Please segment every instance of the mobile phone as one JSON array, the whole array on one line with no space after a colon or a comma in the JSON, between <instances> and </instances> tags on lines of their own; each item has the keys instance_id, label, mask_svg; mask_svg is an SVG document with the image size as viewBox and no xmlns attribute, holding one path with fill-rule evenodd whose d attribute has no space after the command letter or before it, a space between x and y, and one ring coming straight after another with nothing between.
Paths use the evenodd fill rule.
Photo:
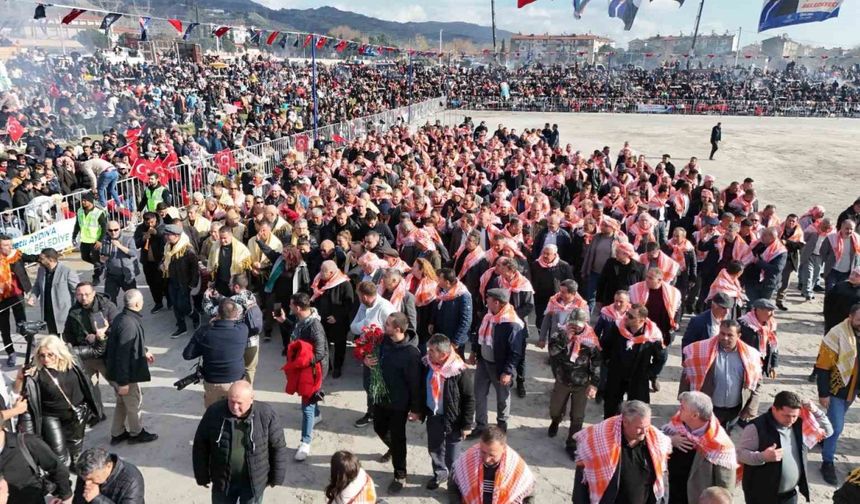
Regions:
<instances>
[{"instance_id":1,"label":"mobile phone","mask_svg":"<svg viewBox=\"0 0 860 504\"><path fill-rule=\"evenodd\" d=\"M276 316L280 314L282 310L282 303L278 302L275 302L273 308L273 314Z\"/></svg>"}]
</instances>

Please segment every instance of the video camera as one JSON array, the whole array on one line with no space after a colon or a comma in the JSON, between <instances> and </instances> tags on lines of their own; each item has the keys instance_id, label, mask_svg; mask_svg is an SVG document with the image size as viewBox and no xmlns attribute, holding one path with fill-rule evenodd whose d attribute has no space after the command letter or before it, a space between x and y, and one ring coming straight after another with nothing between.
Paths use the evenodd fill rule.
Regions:
<instances>
[{"instance_id":1,"label":"video camera","mask_svg":"<svg viewBox=\"0 0 860 504\"><path fill-rule=\"evenodd\" d=\"M174 384L175 388L180 391L186 388L191 385L199 383L203 379L203 375L202 370L200 364L196 364L194 368L192 373L178 380Z\"/></svg>"},{"instance_id":2,"label":"video camera","mask_svg":"<svg viewBox=\"0 0 860 504\"><path fill-rule=\"evenodd\" d=\"M47 323L44 321L23 321L17 323L18 332L25 338L26 344L25 361L24 368L29 369L30 365L34 343L34 336L47 327Z\"/></svg>"}]
</instances>

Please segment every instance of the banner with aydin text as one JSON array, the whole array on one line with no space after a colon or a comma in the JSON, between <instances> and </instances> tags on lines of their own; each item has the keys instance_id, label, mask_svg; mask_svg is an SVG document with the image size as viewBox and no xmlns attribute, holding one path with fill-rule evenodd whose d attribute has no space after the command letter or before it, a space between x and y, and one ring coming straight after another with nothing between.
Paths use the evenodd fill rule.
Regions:
<instances>
[{"instance_id":1,"label":"banner with aydin text","mask_svg":"<svg viewBox=\"0 0 860 504\"><path fill-rule=\"evenodd\" d=\"M13 239L13 247L25 253L32 254L39 254L43 248L53 248L59 252L69 248L73 247L72 235L75 224L75 218L70 218L55 223L36 232Z\"/></svg>"},{"instance_id":2,"label":"banner with aydin text","mask_svg":"<svg viewBox=\"0 0 860 504\"><path fill-rule=\"evenodd\" d=\"M774 28L813 22L818 22L837 17L843 0L764 0L764 2L759 24L759 32Z\"/></svg>"}]
</instances>

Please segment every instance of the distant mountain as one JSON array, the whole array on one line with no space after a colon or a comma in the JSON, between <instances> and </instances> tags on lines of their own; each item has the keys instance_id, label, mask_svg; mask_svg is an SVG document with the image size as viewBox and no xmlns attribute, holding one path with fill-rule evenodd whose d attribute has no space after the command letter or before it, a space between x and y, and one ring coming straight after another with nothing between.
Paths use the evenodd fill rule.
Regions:
<instances>
[{"instance_id":1,"label":"distant mountain","mask_svg":"<svg viewBox=\"0 0 860 504\"><path fill-rule=\"evenodd\" d=\"M199 3L200 22L251 22L260 23L261 19L270 20L279 28L327 34L330 29L341 26L347 26L368 36L384 35L394 43L404 43L419 35L424 36L433 47L438 40L439 30L443 30L443 40L447 42L456 39L465 39L479 45L492 43L492 32L491 27L462 22L411 22L405 23L383 20L327 6L309 9L285 9L275 10L248 0L208 0ZM195 2L191 0L145 0L137 3L138 7L149 4L149 10L163 16L180 16L186 19L193 18L195 14ZM500 46L502 40L511 36L512 32L497 29L497 42ZM96 0L89 0L94 4L104 3Z\"/></svg>"}]
</instances>

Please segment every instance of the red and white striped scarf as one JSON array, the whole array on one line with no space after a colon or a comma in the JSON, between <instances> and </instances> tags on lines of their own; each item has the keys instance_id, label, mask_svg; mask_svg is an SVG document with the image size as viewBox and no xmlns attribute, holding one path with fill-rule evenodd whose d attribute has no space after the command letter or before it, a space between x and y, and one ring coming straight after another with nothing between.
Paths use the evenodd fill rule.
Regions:
<instances>
[{"instance_id":1,"label":"red and white striped scarf","mask_svg":"<svg viewBox=\"0 0 860 504\"><path fill-rule=\"evenodd\" d=\"M349 282L349 276L338 270L336 270L332 277L325 281L322 280L322 273L317 274L311 284L311 288L313 293L311 297L312 302L322 296L325 292L325 291L333 288L345 282Z\"/></svg>"},{"instance_id":2,"label":"red and white striped scarf","mask_svg":"<svg viewBox=\"0 0 860 504\"><path fill-rule=\"evenodd\" d=\"M700 391L708 371L712 366L716 358L719 344L719 340L716 336L706 340L700 341L690 344L683 349L683 373L687 377L692 391ZM762 377L761 358L759 351L739 340L736 348L741 358L744 369L744 388L748 390L754 390Z\"/></svg>"},{"instance_id":3,"label":"red and white striped scarf","mask_svg":"<svg viewBox=\"0 0 860 504\"><path fill-rule=\"evenodd\" d=\"M447 301L450 301L456 298L469 293L468 288L461 282L457 281L454 286L446 291L441 289L441 287L437 287L436 299L440 304Z\"/></svg>"},{"instance_id":4,"label":"red and white striped scarf","mask_svg":"<svg viewBox=\"0 0 860 504\"><path fill-rule=\"evenodd\" d=\"M736 470L738 466L735 447L731 439L720 424L715 415L712 415L702 435L697 437L681 422L680 409L663 428L663 432L670 436L675 435L680 435L693 442L697 451L702 454L707 461L716 466L732 470Z\"/></svg>"},{"instance_id":5,"label":"red and white striped scarf","mask_svg":"<svg viewBox=\"0 0 860 504\"><path fill-rule=\"evenodd\" d=\"M504 455L497 468L494 482L492 504L520 504L533 493L536 484L533 474L524 461L510 446L506 446ZM462 495L462 504L483 504L484 467L480 444L476 444L467 450L455 461L453 469L453 483L456 484Z\"/></svg>"},{"instance_id":6,"label":"red and white striped scarf","mask_svg":"<svg viewBox=\"0 0 860 504\"><path fill-rule=\"evenodd\" d=\"M406 276L405 283L410 287L410 291L414 294L417 307L423 307L433 302L436 298L437 282L425 276L418 282L413 292L411 288L415 281L414 275L411 273Z\"/></svg>"},{"instance_id":7,"label":"red and white striped scarf","mask_svg":"<svg viewBox=\"0 0 860 504\"><path fill-rule=\"evenodd\" d=\"M575 362L577 359L583 345L600 350L600 343L592 327L588 325L586 325L582 333L576 334L569 332L569 340L567 345L570 362Z\"/></svg>"},{"instance_id":8,"label":"red and white striped scarf","mask_svg":"<svg viewBox=\"0 0 860 504\"><path fill-rule=\"evenodd\" d=\"M719 291L737 300L741 300L746 299L745 292L738 278L731 276L726 269L722 269L710 287L706 301L711 300Z\"/></svg>"},{"instance_id":9,"label":"red and white striped scarf","mask_svg":"<svg viewBox=\"0 0 860 504\"><path fill-rule=\"evenodd\" d=\"M694 248L690 241L685 238L681 241L679 241L675 238L673 238L667 243L672 249L671 257L682 269L686 269L686 252L694 250Z\"/></svg>"},{"instance_id":10,"label":"red and white striped scarf","mask_svg":"<svg viewBox=\"0 0 860 504\"><path fill-rule=\"evenodd\" d=\"M828 235L828 240L829 240L836 259L836 264L840 261L844 252L844 240L839 232L834 232ZM856 232L852 232L851 237L850 235L851 247L855 255L860 254L860 238Z\"/></svg>"},{"instance_id":11,"label":"red and white striped scarf","mask_svg":"<svg viewBox=\"0 0 860 504\"><path fill-rule=\"evenodd\" d=\"M451 351L444 362L440 365L434 364L427 354L423 358L423 363L429 368L431 375L430 380L431 390L430 388L431 396L433 401L432 414L436 415L442 403L443 386L444 380L459 375L466 367L465 363L456 351Z\"/></svg>"},{"instance_id":12,"label":"red and white striped scarf","mask_svg":"<svg viewBox=\"0 0 860 504\"><path fill-rule=\"evenodd\" d=\"M617 415L582 430L574 435L577 442L576 466L583 468L583 475L589 491L591 503L600 503L620 463L623 439L621 415ZM671 441L668 437L653 426L649 426L645 436L645 441L656 477L652 489L657 502L661 501L666 492L663 477L664 470L667 466L668 457L672 450Z\"/></svg>"},{"instance_id":13,"label":"red and white striped scarf","mask_svg":"<svg viewBox=\"0 0 860 504\"><path fill-rule=\"evenodd\" d=\"M661 286L663 303L671 322L671 328L676 329L678 325L675 315L681 304L682 297L680 291L676 288L664 281ZM632 285L629 290L630 300L632 304L640 304L645 305L649 297L650 289L645 281L643 281Z\"/></svg>"},{"instance_id":14,"label":"red and white striped scarf","mask_svg":"<svg viewBox=\"0 0 860 504\"><path fill-rule=\"evenodd\" d=\"M660 251L656 261L656 267L662 271L663 275L663 280L670 283L678 274L680 270L680 264L671 257L661 251ZM643 253L638 257L638 261L647 267L648 267L652 259L648 253Z\"/></svg>"},{"instance_id":15,"label":"red and white striped scarf","mask_svg":"<svg viewBox=\"0 0 860 504\"><path fill-rule=\"evenodd\" d=\"M609 320L613 322L621 320L625 317L627 310L622 311L618 311L613 302L613 304L602 307L600 313Z\"/></svg>"},{"instance_id":16,"label":"red and white striped scarf","mask_svg":"<svg viewBox=\"0 0 860 504\"><path fill-rule=\"evenodd\" d=\"M587 303L578 293L574 293L573 299L569 303L564 303L561 298L561 293L559 292L550 297L547 307L543 315L549 315L561 313L568 313L577 308L587 309Z\"/></svg>"},{"instance_id":17,"label":"red and white striped scarf","mask_svg":"<svg viewBox=\"0 0 860 504\"><path fill-rule=\"evenodd\" d=\"M402 311L402 303L405 296L408 291L408 284L401 278L396 286L387 299L394 307L398 311ZM386 289L383 282L381 282L378 287L377 292L381 297L385 298Z\"/></svg>"},{"instance_id":18,"label":"red and white striped scarf","mask_svg":"<svg viewBox=\"0 0 860 504\"><path fill-rule=\"evenodd\" d=\"M644 330L643 334L639 336L635 336L628 330L624 324L624 319L616 319L615 323L621 336L627 340L627 344L626 345L629 350L633 345L659 341L662 345L663 341L663 336L661 330L649 319L645 320Z\"/></svg>"},{"instance_id":19,"label":"red and white striped scarf","mask_svg":"<svg viewBox=\"0 0 860 504\"><path fill-rule=\"evenodd\" d=\"M526 326L517 314L514 308L510 303L506 303L502 309L498 313L494 315L489 311L484 317L478 331L478 338L479 344L492 347L493 343L493 332L496 325L504 323L511 323L516 327L515 331L521 330Z\"/></svg>"},{"instance_id":20,"label":"red and white striped scarf","mask_svg":"<svg viewBox=\"0 0 860 504\"><path fill-rule=\"evenodd\" d=\"M777 329L777 322L773 316L763 325L759 322L755 315L755 310L751 310L738 320L745 324L759 334L759 340L758 351L764 356L766 352L769 344L774 351L778 348Z\"/></svg>"}]
</instances>

